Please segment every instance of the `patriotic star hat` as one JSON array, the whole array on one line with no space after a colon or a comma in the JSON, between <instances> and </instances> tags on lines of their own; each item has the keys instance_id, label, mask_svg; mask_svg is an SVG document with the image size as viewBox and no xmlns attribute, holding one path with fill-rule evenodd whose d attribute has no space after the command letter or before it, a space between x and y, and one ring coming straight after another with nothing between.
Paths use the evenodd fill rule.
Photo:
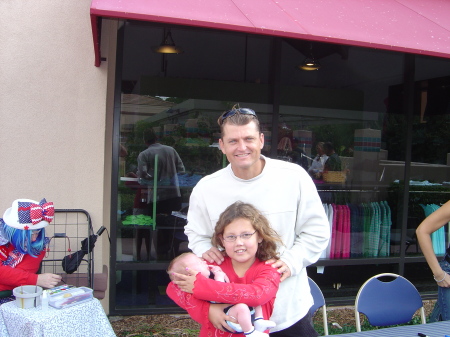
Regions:
<instances>
[{"instance_id":1,"label":"patriotic star hat","mask_svg":"<svg viewBox=\"0 0 450 337\"><path fill-rule=\"evenodd\" d=\"M35 230L43 228L49 225L49 223L53 220L54 212L54 207L52 202L47 202L44 198L39 202L28 199L18 199L13 201L12 207L8 208L3 215L3 220L5 224L16 229L27 230Z\"/></svg>"}]
</instances>

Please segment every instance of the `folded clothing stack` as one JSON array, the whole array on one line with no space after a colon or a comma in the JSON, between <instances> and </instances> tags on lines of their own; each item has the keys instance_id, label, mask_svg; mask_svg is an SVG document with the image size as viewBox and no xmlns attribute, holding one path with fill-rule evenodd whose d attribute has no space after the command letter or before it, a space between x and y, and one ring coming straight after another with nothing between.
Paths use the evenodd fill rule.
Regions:
<instances>
[{"instance_id":1,"label":"folded clothing stack","mask_svg":"<svg viewBox=\"0 0 450 337\"><path fill-rule=\"evenodd\" d=\"M134 225L145 226L149 226L153 224L153 221L151 217L146 215L128 215L122 222L123 225Z\"/></svg>"}]
</instances>

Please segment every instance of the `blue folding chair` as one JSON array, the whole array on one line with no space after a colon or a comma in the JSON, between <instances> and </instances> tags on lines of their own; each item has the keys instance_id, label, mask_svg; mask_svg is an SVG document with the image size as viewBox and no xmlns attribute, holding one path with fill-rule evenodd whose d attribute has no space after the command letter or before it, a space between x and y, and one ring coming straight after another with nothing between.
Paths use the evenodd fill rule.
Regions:
<instances>
[{"instance_id":1,"label":"blue folding chair","mask_svg":"<svg viewBox=\"0 0 450 337\"><path fill-rule=\"evenodd\" d=\"M323 317L324 335L327 336L328 334L328 325L327 316L326 305L324 297L322 292L318 285L309 277L308 278L310 289L314 302L311 308L310 307L310 312L311 316L314 316L315 312L320 308L322 308Z\"/></svg>"},{"instance_id":2,"label":"blue folding chair","mask_svg":"<svg viewBox=\"0 0 450 337\"><path fill-rule=\"evenodd\" d=\"M355 308L356 330L361 332L360 313L363 313L367 318L370 324L374 326L384 326L402 324L411 321L416 311L420 308L420 312L422 324L426 324L426 319L422 299L419 292L413 284L405 278L399 275L390 273L382 273L374 276L367 280L360 288L355 301ZM383 277L394 278L390 281L384 281L378 280Z\"/></svg>"}]
</instances>

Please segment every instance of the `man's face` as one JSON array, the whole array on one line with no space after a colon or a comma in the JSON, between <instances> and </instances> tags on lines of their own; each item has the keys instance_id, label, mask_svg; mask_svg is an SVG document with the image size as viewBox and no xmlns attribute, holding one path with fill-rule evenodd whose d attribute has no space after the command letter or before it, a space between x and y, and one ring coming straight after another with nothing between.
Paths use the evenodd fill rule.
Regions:
<instances>
[{"instance_id":1,"label":"man's face","mask_svg":"<svg viewBox=\"0 0 450 337\"><path fill-rule=\"evenodd\" d=\"M321 156L322 155L324 154L323 148L319 146L316 146L316 150L317 154Z\"/></svg>"},{"instance_id":2,"label":"man's face","mask_svg":"<svg viewBox=\"0 0 450 337\"><path fill-rule=\"evenodd\" d=\"M226 156L231 165L236 176L245 179L249 179L249 174L255 176L259 174L262 168L260 160L261 150L264 144L264 134L259 132L256 127L255 123L252 121L245 125L237 125L225 124L223 128L223 138L219 139L219 144L222 151Z\"/></svg>"}]
</instances>

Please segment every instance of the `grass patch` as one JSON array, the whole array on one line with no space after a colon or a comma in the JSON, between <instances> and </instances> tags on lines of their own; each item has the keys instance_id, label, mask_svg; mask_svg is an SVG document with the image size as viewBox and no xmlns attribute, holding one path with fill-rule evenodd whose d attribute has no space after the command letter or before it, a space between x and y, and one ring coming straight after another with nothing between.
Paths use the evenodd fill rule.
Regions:
<instances>
[{"instance_id":1,"label":"grass patch","mask_svg":"<svg viewBox=\"0 0 450 337\"><path fill-rule=\"evenodd\" d=\"M111 324L117 336L118 337L198 337L201 325L194 321L186 314L167 314L165 315L149 315L118 317L111 319ZM332 335L356 332L356 328L354 314L354 307L350 306L346 307L338 307L334 308L330 306L327 309L329 335ZM319 334L323 336L324 334L322 314L319 309L313 317L314 327ZM364 331L387 328L385 327L377 327L370 325L364 315L361 313L361 330ZM435 300L424 301L426 315L428 318L434 306ZM420 317L417 312L412 321L404 325L408 325L421 324Z\"/></svg>"},{"instance_id":2,"label":"grass patch","mask_svg":"<svg viewBox=\"0 0 450 337\"><path fill-rule=\"evenodd\" d=\"M421 324L421 318L416 316L409 322L404 324L395 325L379 327L371 325L363 315L361 322L361 331L366 331L375 330L393 327L400 326ZM341 328L334 326L331 321L328 324L328 329L329 335L333 335L349 333L356 332L356 325L348 323L341 325ZM318 322L319 321L314 320L314 327L317 332L322 336L324 335L324 330L322 321ZM427 323L429 319L427 316Z\"/></svg>"}]
</instances>

